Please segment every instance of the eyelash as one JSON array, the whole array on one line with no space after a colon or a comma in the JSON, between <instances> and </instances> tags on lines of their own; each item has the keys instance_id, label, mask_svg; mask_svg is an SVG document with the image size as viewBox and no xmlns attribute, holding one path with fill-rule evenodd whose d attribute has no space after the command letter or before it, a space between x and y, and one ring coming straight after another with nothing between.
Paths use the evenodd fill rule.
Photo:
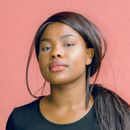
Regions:
<instances>
[{"instance_id":1,"label":"eyelash","mask_svg":"<svg viewBox=\"0 0 130 130\"><path fill-rule=\"evenodd\" d=\"M69 45L69 46L66 47L71 47L71 46L74 46L75 44L70 44L69 43L64 45L64 47L65 45ZM44 47L44 48L42 48L42 51L48 51L44 49L48 48L48 49L52 47ZM70 45L72 45L70 46Z\"/></svg>"},{"instance_id":2,"label":"eyelash","mask_svg":"<svg viewBox=\"0 0 130 130\"><path fill-rule=\"evenodd\" d=\"M69 45L74 46L75 44L68 43L64 45Z\"/></svg>"}]
</instances>

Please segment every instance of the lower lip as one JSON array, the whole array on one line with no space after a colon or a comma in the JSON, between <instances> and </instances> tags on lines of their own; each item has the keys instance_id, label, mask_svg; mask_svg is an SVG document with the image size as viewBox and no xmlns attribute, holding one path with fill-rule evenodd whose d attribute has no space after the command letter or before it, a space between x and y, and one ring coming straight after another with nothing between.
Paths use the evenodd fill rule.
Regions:
<instances>
[{"instance_id":1,"label":"lower lip","mask_svg":"<svg viewBox=\"0 0 130 130\"><path fill-rule=\"evenodd\" d=\"M55 67L51 67L50 70L51 72L55 72L62 71L67 67L64 66L53 66Z\"/></svg>"}]
</instances>

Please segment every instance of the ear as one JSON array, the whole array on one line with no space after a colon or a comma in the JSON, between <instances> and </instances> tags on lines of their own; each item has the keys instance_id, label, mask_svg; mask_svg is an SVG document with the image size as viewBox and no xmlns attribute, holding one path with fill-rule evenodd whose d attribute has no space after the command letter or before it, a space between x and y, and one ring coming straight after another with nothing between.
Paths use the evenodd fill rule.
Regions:
<instances>
[{"instance_id":1,"label":"ear","mask_svg":"<svg viewBox=\"0 0 130 130\"><path fill-rule=\"evenodd\" d=\"M94 49L92 48L87 48L86 51L87 57L86 61L86 65L92 64L91 63L94 55Z\"/></svg>"}]
</instances>

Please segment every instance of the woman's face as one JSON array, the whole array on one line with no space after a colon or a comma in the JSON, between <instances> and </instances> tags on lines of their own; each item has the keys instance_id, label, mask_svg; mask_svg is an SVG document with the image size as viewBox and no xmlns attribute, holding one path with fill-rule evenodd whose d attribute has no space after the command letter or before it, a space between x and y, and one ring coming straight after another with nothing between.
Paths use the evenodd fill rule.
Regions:
<instances>
[{"instance_id":1,"label":"woman's face","mask_svg":"<svg viewBox=\"0 0 130 130\"><path fill-rule=\"evenodd\" d=\"M39 49L39 64L41 72L43 76L43 78L49 82L54 85L63 85L71 83L77 80L82 77L85 77L86 73L86 67L85 67L88 62L88 65L90 60L87 51L88 50L90 50L86 48L85 42L83 39L74 29L67 25L62 23L57 23L59 22L48 25L47 27L43 33L41 37Z\"/></svg>"}]
</instances>

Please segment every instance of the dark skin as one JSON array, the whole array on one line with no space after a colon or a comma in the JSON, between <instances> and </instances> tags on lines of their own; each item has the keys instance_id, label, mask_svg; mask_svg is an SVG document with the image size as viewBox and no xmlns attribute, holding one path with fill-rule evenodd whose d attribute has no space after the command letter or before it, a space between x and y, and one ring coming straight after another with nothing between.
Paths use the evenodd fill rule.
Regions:
<instances>
[{"instance_id":1,"label":"dark skin","mask_svg":"<svg viewBox=\"0 0 130 130\"><path fill-rule=\"evenodd\" d=\"M94 101L93 97L91 95L88 106L86 106L86 70L85 66L91 64L92 59L94 54L94 52L92 48L87 48L83 39L76 31L67 25L60 23L54 23L49 25L43 33L43 34L41 38L39 58L39 66L44 79L48 81L50 84L51 89L51 93L50 95L45 97L40 100L40 110L43 115L49 120L52 122L60 124L71 123L76 121L80 119L88 113L93 105ZM67 66L61 71L59 71L53 72L49 70L49 64L55 60L60 61L66 64Z\"/></svg>"}]
</instances>

